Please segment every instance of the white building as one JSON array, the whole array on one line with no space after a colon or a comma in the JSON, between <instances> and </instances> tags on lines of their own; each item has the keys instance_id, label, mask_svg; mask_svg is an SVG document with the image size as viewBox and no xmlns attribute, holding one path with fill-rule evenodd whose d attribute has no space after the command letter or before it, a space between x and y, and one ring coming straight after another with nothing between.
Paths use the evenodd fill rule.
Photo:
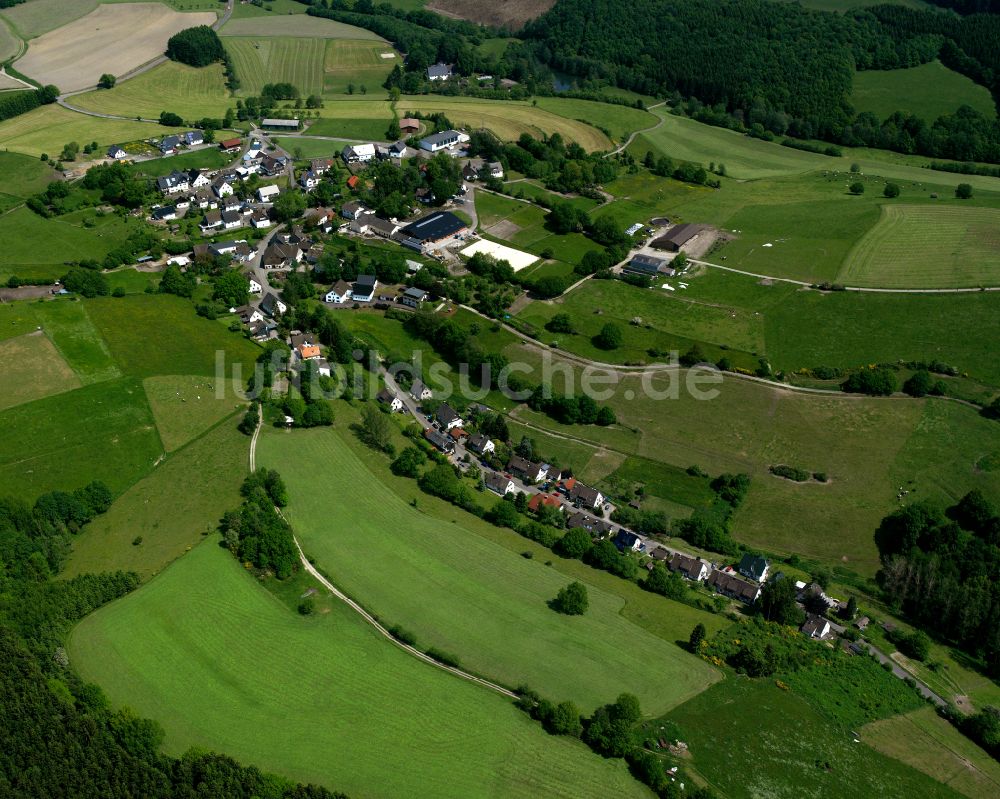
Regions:
<instances>
[{"instance_id":1,"label":"white building","mask_svg":"<svg viewBox=\"0 0 1000 799\"><path fill-rule=\"evenodd\" d=\"M259 188L257 192L259 200L264 203L273 202L274 198L280 193L280 189L274 185L267 185Z\"/></svg>"},{"instance_id":2,"label":"white building","mask_svg":"<svg viewBox=\"0 0 1000 799\"><path fill-rule=\"evenodd\" d=\"M364 143L362 144L345 146L342 151L342 157L345 162L349 164L354 163L365 163L370 161L376 157L376 146L372 143Z\"/></svg>"}]
</instances>

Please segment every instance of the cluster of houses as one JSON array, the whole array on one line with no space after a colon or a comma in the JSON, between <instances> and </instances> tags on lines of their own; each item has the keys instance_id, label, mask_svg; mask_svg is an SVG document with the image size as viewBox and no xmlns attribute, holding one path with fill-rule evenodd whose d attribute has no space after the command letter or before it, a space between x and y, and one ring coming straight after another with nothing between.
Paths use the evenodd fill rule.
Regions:
<instances>
[{"instance_id":1,"label":"cluster of houses","mask_svg":"<svg viewBox=\"0 0 1000 799\"><path fill-rule=\"evenodd\" d=\"M418 253L426 253L443 242L463 236L469 232L468 225L451 211L435 211L406 224L393 219L386 219L377 215L360 202L352 200L345 203L341 209L341 217L347 220L351 232L360 235L367 235L393 241Z\"/></svg>"},{"instance_id":2,"label":"cluster of houses","mask_svg":"<svg viewBox=\"0 0 1000 799\"><path fill-rule=\"evenodd\" d=\"M188 148L205 144L205 137L202 130L191 130L180 134L165 136L156 144L161 156L171 156L177 153L182 148ZM108 158L114 160L121 160L128 156L127 151L120 145L111 145L106 152Z\"/></svg>"},{"instance_id":3,"label":"cluster of houses","mask_svg":"<svg viewBox=\"0 0 1000 799\"><path fill-rule=\"evenodd\" d=\"M464 145L470 141L469 135L461 131L449 130L428 135L419 141L419 148L415 150L407 145L403 139L387 146L371 142L345 146L341 152L342 159L348 166L365 164L377 159L388 160L399 160L420 155L429 155L444 151L457 155L462 153ZM399 121L402 133L416 132L419 128L419 119L405 118Z\"/></svg>"}]
</instances>

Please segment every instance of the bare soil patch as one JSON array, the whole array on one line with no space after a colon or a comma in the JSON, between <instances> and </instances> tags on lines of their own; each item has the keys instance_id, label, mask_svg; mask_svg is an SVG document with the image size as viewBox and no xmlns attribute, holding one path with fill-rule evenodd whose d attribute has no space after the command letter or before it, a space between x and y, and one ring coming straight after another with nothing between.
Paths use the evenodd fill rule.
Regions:
<instances>
[{"instance_id":1,"label":"bare soil patch","mask_svg":"<svg viewBox=\"0 0 1000 799\"><path fill-rule=\"evenodd\" d=\"M179 31L193 26L214 24L217 16L213 13L183 13L175 11L160 3L131 3L125 4L102 5L82 18L32 40L25 55L17 63L17 69L44 84L55 84L62 92L79 90L95 85L104 72L120 76L163 54L168 39Z\"/></svg>"},{"instance_id":2,"label":"bare soil patch","mask_svg":"<svg viewBox=\"0 0 1000 799\"><path fill-rule=\"evenodd\" d=\"M541 15L555 4L555 0L495 0L491 3L484 3L480 0L433 0L427 5L428 9L447 15L489 25L506 28L512 31L517 31L528 21Z\"/></svg>"},{"instance_id":3,"label":"bare soil patch","mask_svg":"<svg viewBox=\"0 0 1000 799\"><path fill-rule=\"evenodd\" d=\"M485 232L492 236L509 241L521 228L516 224L508 220L503 220L485 229Z\"/></svg>"}]
</instances>

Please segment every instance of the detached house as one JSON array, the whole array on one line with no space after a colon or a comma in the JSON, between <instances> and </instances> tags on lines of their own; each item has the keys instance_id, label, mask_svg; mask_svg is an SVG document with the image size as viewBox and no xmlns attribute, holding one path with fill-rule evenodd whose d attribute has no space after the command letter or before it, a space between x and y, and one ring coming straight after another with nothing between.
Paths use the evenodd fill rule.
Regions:
<instances>
[{"instance_id":1,"label":"detached house","mask_svg":"<svg viewBox=\"0 0 1000 799\"><path fill-rule=\"evenodd\" d=\"M517 488L513 481L501 474L496 472L488 472L484 480L486 488L502 497L510 493L517 493Z\"/></svg>"},{"instance_id":2,"label":"detached house","mask_svg":"<svg viewBox=\"0 0 1000 799\"><path fill-rule=\"evenodd\" d=\"M187 173L175 170L168 175L157 178L157 186L160 191L165 194L172 194L190 190L190 180Z\"/></svg>"},{"instance_id":3,"label":"detached house","mask_svg":"<svg viewBox=\"0 0 1000 799\"><path fill-rule=\"evenodd\" d=\"M372 143L364 143L356 145L348 145L344 147L341 154L346 164L367 163L376 157L376 146Z\"/></svg>"},{"instance_id":4,"label":"detached house","mask_svg":"<svg viewBox=\"0 0 1000 799\"><path fill-rule=\"evenodd\" d=\"M831 631L831 626L828 620L821 616L813 614L808 614L807 618L799 630L808 637L814 639L821 640L828 637Z\"/></svg>"},{"instance_id":5,"label":"detached house","mask_svg":"<svg viewBox=\"0 0 1000 799\"><path fill-rule=\"evenodd\" d=\"M220 176L213 182L212 187L214 192L219 198L223 198L234 193L234 185L235 179L228 176Z\"/></svg>"},{"instance_id":6,"label":"detached house","mask_svg":"<svg viewBox=\"0 0 1000 799\"><path fill-rule=\"evenodd\" d=\"M321 183L321 176L311 170L307 170L300 176L299 183L307 192L313 189Z\"/></svg>"},{"instance_id":7,"label":"detached house","mask_svg":"<svg viewBox=\"0 0 1000 799\"><path fill-rule=\"evenodd\" d=\"M203 233L221 229L223 224L221 211L215 210L208 210L205 214L199 227Z\"/></svg>"},{"instance_id":8,"label":"detached house","mask_svg":"<svg viewBox=\"0 0 1000 799\"><path fill-rule=\"evenodd\" d=\"M469 135L463 132L453 130L449 130L427 136L419 142L421 149L431 152L437 152L441 150L451 148L463 143L470 141Z\"/></svg>"},{"instance_id":9,"label":"detached house","mask_svg":"<svg viewBox=\"0 0 1000 799\"><path fill-rule=\"evenodd\" d=\"M115 160L125 158L127 154L123 148L117 145L111 145L107 151L107 157Z\"/></svg>"},{"instance_id":10,"label":"detached house","mask_svg":"<svg viewBox=\"0 0 1000 799\"><path fill-rule=\"evenodd\" d=\"M180 136L172 135L163 138L158 146L162 155L171 155L175 153L181 142Z\"/></svg>"},{"instance_id":11,"label":"detached house","mask_svg":"<svg viewBox=\"0 0 1000 799\"><path fill-rule=\"evenodd\" d=\"M283 314L287 311L287 305L279 299L274 294L270 292L263 297L260 303L260 309L266 316L273 317Z\"/></svg>"},{"instance_id":12,"label":"detached house","mask_svg":"<svg viewBox=\"0 0 1000 799\"><path fill-rule=\"evenodd\" d=\"M432 398L433 395L430 389L419 379L415 379L412 384L409 390L410 396L417 402Z\"/></svg>"},{"instance_id":13,"label":"detached house","mask_svg":"<svg viewBox=\"0 0 1000 799\"><path fill-rule=\"evenodd\" d=\"M495 452L495 443L489 438L481 434L477 434L470 437L466 443L467 448L471 450L478 455L483 456Z\"/></svg>"},{"instance_id":14,"label":"detached house","mask_svg":"<svg viewBox=\"0 0 1000 799\"><path fill-rule=\"evenodd\" d=\"M414 287L411 287L406 289L400 298L400 303L411 308L417 308L425 301L427 294L425 291Z\"/></svg>"},{"instance_id":15,"label":"detached house","mask_svg":"<svg viewBox=\"0 0 1000 799\"><path fill-rule=\"evenodd\" d=\"M310 170L317 175L322 176L333 167L333 159L329 158L317 158L310 161Z\"/></svg>"},{"instance_id":16,"label":"detached house","mask_svg":"<svg viewBox=\"0 0 1000 799\"><path fill-rule=\"evenodd\" d=\"M573 503L579 507L585 507L591 509L596 509L601 507L604 502L604 495L599 491L583 484L574 478L570 478L566 483L567 494Z\"/></svg>"},{"instance_id":17,"label":"detached house","mask_svg":"<svg viewBox=\"0 0 1000 799\"><path fill-rule=\"evenodd\" d=\"M742 558L738 566L737 571L744 576L759 583L765 582L768 576L770 563L764 558L747 553Z\"/></svg>"},{"instance_id":18,"label":"detached house","mask_svg":"<svg viewBox=\"0 0 1000 799\"><path fill-rule=\"evenodd\" d=\"M345 203L341 208L341 216L352 221L358 219L365 214L369 213L367 208L359 202L351 200Z\"/></svg>"},{"instance_id":19,"label":"detached house","mask_svg":"<svg viewBox=\"0 0 1000 799\"><path fill-rule=\"evenodd\" d=\"M332 304L341 304L346 302L350 299L351 289L351 284L345 280L340 280L329 289L325 296L325 302Z\"/></svg>"},{"instance_id":20,"label":"detached house","mask_svg":"<svg viewBox=\"0 0 1000 799\"><path fill-rule=\"evenodd\" d=\"M642 539L634 533L620 528L613 542L618 549L623 552L634 551L638 551L642 549L643 545Z\"/></svg>"},{"instance_id":21,"label":"detached house","mask_svg":"<svg viewBox=\"0 0 1000 799\"><path fill-rule=\"evenodd\" d=\"M447 436L432 428L428 428L424 430L424 437L434 446L441 451L447 454L454 452L455 446L453 441Z\"/></svg>"},{"instance_id":22,"label":"detached house","mask_svg":"<svg viewBox=\"0 0 1000 799\"><path fill-rule=\"evenodd\" d=\"M463 421L459 415L446 403L442 403L438 408L435 414L435 419L442 429L446 431L462 426Z\"/></svg>"},{"instance_id":23,"label":"detached house","mask_svg":"<svg viewBox=\"0 0 1000 799\"><path fill-rule=\"evenodd\" d=\"M545 479L547 474L547 470L544 464L531 462L519 456L513 456L507 465L507 470L516 475L527 482L539 482Z\"/></svg>"},{"instance_id":24,"label":"detached house","mask_svg":"<svg viewBox=\"0 0 1000 799\"><path fill-rule=\"evenodd\" d=\"M711 566L706 562L700 559L683 555L676 552L670 560L668 565L671 571L680 573L682 577L693 581L700 582L708 578L712 571Z\"/></svg>"},{"instance_id":25,"label":"detached house","mask_svg":"<svg viewBox=\"0 0 1000 799\"><path fill-rule=\"evenodd\" d=\"M450 65L441 62L427 67L426 73L429 81L437 81L448 80L452 75L452 69Z\"/></svg>"},{"instance_id":26,"label":"detached house","mask_svg":"<svg viewBox=\"0 0 1000 799\"><path fill-rule=\"evenodd\" d=\"M223 230L230 230L239 228L243 226L243 219L241 214L236 211L223 211L221 215Z\"/></svg>"},{"instance_id":27,"label":"detached house","mask_svg":"<svg viewBox=\"0 0 1000 799\"><path fill-rule=\"evenodd\" d=\"M376 400L381 403L385 404L393 412L401 412L404 408L404 403L400 398L386 388L384 388L376 394Z\"/></svg>"},{"instance_id":28,"label":"detached house","mask_svg":"<svg viewBox=\"0 0 1000 799\"><path fill-rule=\"evenodd\" d=\"M267 185L259 188L257 192L260 202L265 203L273 202L275 197L280 193L279 187L272 185Z\"/></svg>"},{"instance_id":29,"label":"detached house","mask_svg":"<svg viewBox=\"0 0 1000 799\"><path fill-rule=\"evenodd\" d=\"M275 269L294 268L297 263L301 260L302 253L297 245L289 245L288 244L272 244L267 247L262 258L262 266L266 269Z\"/></svg>"},{"instance_id":30,"label":"detached house","mask_svg":"<svg viewBox=\"0 0 1000 799\"><path fill-rule=\"evenodd\" d=\"M359 275L357 280L353 285L351 291L351 300L358 302L372 302L378 282L374 275Z\"/></svg>"},{"instance_id":31,"label":"detached house","mask_svg":"<svg viewBox=\"0 0 1000 799\"><path fill-rule=\"evenodd\" d=\"M183 134L183 141L188 146L197 146L203 144L205 140L203 132L199 130L192 130Z\"/></svg>"}]
</instances>

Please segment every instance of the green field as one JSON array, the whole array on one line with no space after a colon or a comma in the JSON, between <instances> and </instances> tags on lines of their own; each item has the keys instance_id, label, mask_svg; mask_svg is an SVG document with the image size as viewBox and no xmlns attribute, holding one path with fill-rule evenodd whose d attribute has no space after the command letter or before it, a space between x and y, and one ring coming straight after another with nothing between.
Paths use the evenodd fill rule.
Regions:
<instances>
[{"instance_id":1,"label":"green field","mask_svg":"<svg viewBox=\"0 0 1000 799\"><path fill-rule=\"evenodd\" d=\"M215 170L231 164L234 160L233 156L222 152L215 146L210 146L189 152L183 152L176 155L139 162L137 166L139 171L152 177L156 177L167 173L173 170L208 169Z\"/></svg>"},{"instance_id":2,"label":"green field","mask_svg":"<svg viewBox=\"0 0 1000 799\"><path fill-rule=\"evenodd\" d=\"M567 580L543 565L520 557L467 532L460 524L444 526L408 505L375 477L333 429L287 434L265 430L258 443L258 463L281 472L290 490L289 517L305 549L341 588L387 622L413 630L422 645L457 653L465 666L514 686L525 682L546 696L569 698L588 709L625 690L638 694L649 712L661 712L703 689L715 678L712 671L671 644L620 618L621 599L590 585L590 610L584 616L570 619L557 615L545 605Z\"/></svg>"},{"instance_id":3,"label":"green field","mask_svg":"<svg viewBox=\"0 0 1000 799\"><path fill-rule=\"evenodd\" d=\"M121 372L111 357L107 347L90 320L85 302L70 299L36 304L31 307L39 323L83 384L95 383L120 377Z\"/></svg>"},{"instance_id":4,"label":"green field","mask_svg":"<svg viewBox=\"0 0 1000 799\"><path fill-rule=\"evenodd\" d=\"M971 79L949 69L936 60L916 67L883 71L871 70L856 72L850 99L856 110L872 112L880 119L885 119L897 110L917 115L929 124L939 117L952 114L962 105L968 105L991 119L996 116L996 108L988 89L975 83Z\"/></svg>"},{"instance_id":5,"label":"green field","mask_svg":"<svg viewBox=\"0 0 1000 799\"><path fill-rule=\"evenodd\" d=\"M926 287L1000 285L1000 209L897 205L883 205L881 220L853 248L837 280L850 285L921 288Z\"/></svg>"},{"instance_id":6,"label":"green field","mask_svg":"<svg viewBox=\"0 0 1000 799\"><path fill-rule=\"evenodd\" d=\"M195 549L138 592L87 617L72 633L68 646L72 663L84 679L99 683L116 705L127 705L157 720L166 731L165 749L176 756L192 745L221 751L270 771L344 791L357 798L412 795L416 785L420 794L459 799L478 797L566 797L570 799L646 795L619 760L602 760L571 739L549 736L502 698L420 662L386 642L342 604L333 605L329 613L303 619L260 588L228 554L209 541Z\"/></svg>"},{"instance_id":7,"label":"green field","mask_svg":"<svg viewBox=\"0 0 1000 799\"><path fill-rule=\"evenodd\" d=\"M325 52L324 71L324 91L328 93L346 93L352 83L356 88L364 85L370 91L378 92L392 68L402 62L400 57L388 43L369 40L335 39L328 42ZM393 58L381 58L384 53L391 53Z\"/></svg>"},{"instance_id":8,"label":"green field","mask_svg":"<svg viewBox=\"0 0 1000 799\"><path fill-rule=\"evenodd\" d=\"M4 446L0 456L0 481L5 493L29 500L46 491L75 489L95 480L102 480L116 493L125 489L138 477L149 470L163 451L140 381L123 378L88 386L0 411L0 428L5 431Z\"/></svg>"},{"instance_id":9,"label":"green field","mask_svg":"<svg viewBox=\"0 0 1000 799\"><path fill-rule=\"evenodd\" d=\"M357 118L322 118L312 121L307 128L308 132L316 136L326 136L349 141L384 141L392 115L382 118L378 117L372 118L363 117ZM344 142L327 141L319 154L324 154L331 149L342 149ZM286 146L292 139L284 139ZM327 107L331 106L331 101L326 100Z\"/></svg>"},{"instance_id":10,"label":"green field","mask_svg":"<svg viewBox=\"0 0 1000 799\"><path fill-rule=\"evenodd\" d=\"M204 117L222 118L226 109L235 104L225 87L222 65L215 64L202 68L194 68L172 61L166 62L121 83L110 90L97 90L74 96L71 103L81 108L101 113L157 118L164 109L179 114L184 118L194 120Z\"/></svg>"},{"instance_id":11,"label":"green field","mask_svg":"<svg viewBox=\"0 0 1000 799\"><path fill-rule=\"evenodd\" d=\"M580 233L558 235L545 228L546 209L527 202L483 191L478 191L475 200L480 232L490 238L508 242L516 248L538 254L547 249L552 249L556 259L570 265L579 263L585 253L596 248L595 244Z\"/></svg>"},{"instance_id":12,"label":"green field","mask_svg":"<svg viewBox=\"0 0 1000 799\"><path fill-rule=\"evenodd\" d=\"M327 40L319 38L275 37L263 37L257 38L226 36L223 41L233 61L235 70L240 80L240 93L246 95L258 95L265 84L281 82L288 82L297 87L304 96L323 93L325 53Z\"/></svg>"},{"instance_id":13,"label":"green field","mask_svg":"<svg viewBox=\"0 0 1000 799\"><path fill-rule=\"evenodd\" d=\"M217 393L219 382L214 378L200 376L166 375L145 378L143 385L166 452L171 452L186 444L209 428L246 405L232 395L231 391L223 390L221 398Z\"/></svg>"},{"instance_id":14,"label":"green field","mask_svg":"<svg viewBox=\"0 0 1000 799\"><path fill-rule=\"evenodd\" d=\"M144 2L149 0L73 0L69 3L64 0L32 0L28 2L5 9L0 14L15 26L19 34L26 39L34 38L82 17L94 10L102 3L135 2ZM178 11L219 11L221 6L218 0L156 0Z\"/></svg>"},{"instance_id":15,"label":"green field","mask_svg":"<svg viewBox=\"0 0 1000 799\"><path fill-rule=\"evenodd\" d=\"M385 42L380 36L366 29L319 17L308 16L304 14L286 14L281 16L271 15L247 18L233 18L222 28L221 35L228 37L284 37L362 40Z\"/></svg>"},{"instance_id":16,"label":"green field","mask_svg":"<svg viewBox=\"0 0 1000 799\"><path fill-rule=\"evenodd\" d=\"M57 175L48 165L35 158L9 152L0 152L0 195L11 195L17 199L26 198L45 189L48 183L55 179Z\"/></svg>"},{"instance_id":17,"label":"green field","mask_svg":"<svg viewBox=\"0 0 1000 799\"><path fill-rule=\"evenodd\" d=\"M610 132L610 136L617 141L625 140L630 133L653 127L659 121L651 112L622 105L556 97L539 97L537 107L545 111L570 119L581 121Z\"/></svg>"},{"instance_id":18,"label":"green field","mask_svg":"<svg viewBox=\"0 0 1000 799\"><path fill-rule=\"evenodd\" d=\"M343 142L337 142L316 138L296 136L292 137L271 137L271 141L276 145L287 149L289 153L301 152L302 158L332 157L338 155L343 146ZM384 136L384 126L382 132Z\"/></svg>"},{"instance_id":19,"label":"green field","mask_svg":"<svg viewBox=\"0 0 1000 799\"><path fill-rule=\"evenodd\" d=\"M62 574L64 578L112 569L134 570L144 578L154 575L201 541L206 534L215 537L217 520L228 510L239 505L239 489L248 468L249 439L236 429L237 417L232 417L179 451L169 455L150 473L133 485L115 501L109 511L96 519L74 538L72 552ZM132 543L141 536L141 544Z\"/></svg>"},{"instance_id":20,"label":"green field","mask_svg":"<svg viewBox=\"0 0 1000 799\"><path fill-rule=\"evenodd\" d=\"M80 387L80 382L48 338L43 333L34 332L0 341L0 361L3 365L3 376L4 390L0 395L0 410Z\"/></svg>"},{"instance_id":21,"label":"green field","mask_svg":"<svg viewBox=\"0 0 1000 799\"><path fill-rule=\"evenodd\" d=\"M863 745L855 744L849 731L827 721L797 695L782 690L769 681L734 677L712 688L672 712L667 718L678 726L681 739L687 743L693 767L717 790L731 799L758 799L762 797L808 796L817 799L840 799L848 796L905 799L918 796L956 799L960 795L916 770Z\"/></svg>"},{"instance_id":22,"label":"green field","mask_svg":"<svg viewBox=\"0 0 1000 799\"><path fill-rule=\"evenodd\" d=\"M56 158L66 143L76 141L82 145L96 140L102 149L111 144L156 137L172 133L176 129L163 127L158 124L114 119L104 119L76 113L54 104L42 107L0 123L0 148L37 157L44 153Z\"/></svg>"}]
</instances>

